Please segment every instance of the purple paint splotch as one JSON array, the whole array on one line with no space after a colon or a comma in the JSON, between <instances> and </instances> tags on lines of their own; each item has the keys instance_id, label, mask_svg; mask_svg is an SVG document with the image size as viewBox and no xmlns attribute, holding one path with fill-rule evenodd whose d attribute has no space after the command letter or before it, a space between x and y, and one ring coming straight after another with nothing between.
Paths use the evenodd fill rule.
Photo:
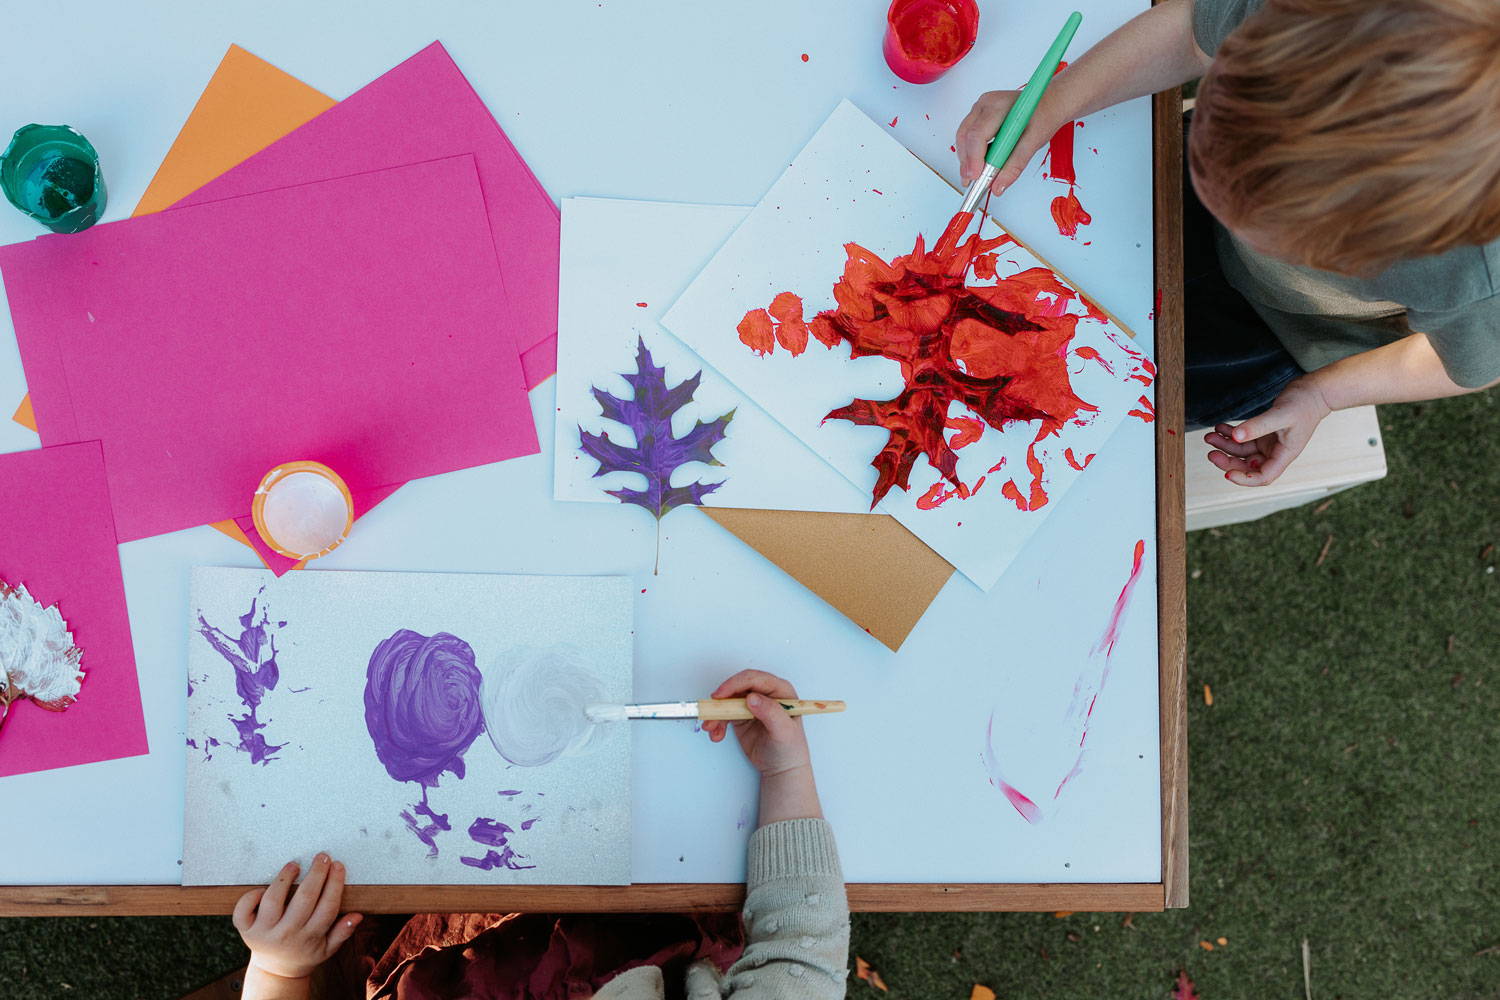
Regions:
<instances>
[{"instance_id":1,"label":"purple paint splotch","mask_svg":"<svg viewBox=\"0 0 1500 1000\"><path fill-rule=\"evenodd\" d=\"M411 811L402 811L400 815L410 831L428 847L428 858L436 858L439 853L435 837L438 833L451 830L447 814L440 814L431 809L427 799L427 787L423 785L421 801L413 805ZM417 816L426 817L426 822L419 820Z\"/></svg>"},{"instance_id":2,"label":"purple paint splotch","mask_svg":"<svg viewBox=\"0 0 1500 1000\"><path fill-rule=\"evenodd\" d=\"M515 831L504 823L489 818L479 817L469 827L468 833L471 840L490 849L481 857L460 856L460 861L465 865L487 871L503 868L515 871L536 869L536 865L521 864L526 860L525 856L518 854L509 842L509 838ZM522 825L524 830L537 820L533 819Z\"/></svg>"},{"instance_id":3,"label":"purple paint splotch","mask_svg":"<svg viewBox=\"0 0 1500 1000\"><path fill-rule=\"evenodd\" d=\"M422 789L422 801L401 814L409 829L428 847L428 857L437 857L436 834L451 829L446 814L435 813L427 802L428 789L438 786L441 774L446 771L461 780L465 774L463 755L484 728L479 693L481 678L471 646L448 632L427 636L402 628L380 643L370 656L364 693L365 719L377 756L393 780L418 782Z\"/></svg>"},{"instance_id":4,"label":"purple paint splotch","mask_svg":"<svg viewBox=\"0 0 1500 1000\"><path fill-rule=\"evenodd\" d=\"M200 610L197 616L199 633L220 656L234 668L236 693L247 710L243 716L228 716L240 737L237 749L249 755L252 763L266 765L286 744L269 744L263 733L266 724L258 716L259 709L267 693L275 690L280 678L275 637L276 631L287 626L285 621L272 623L258 593L246 613L239 616L240 633L236 638L208 623Z\"/></svg>"}]
</instances>

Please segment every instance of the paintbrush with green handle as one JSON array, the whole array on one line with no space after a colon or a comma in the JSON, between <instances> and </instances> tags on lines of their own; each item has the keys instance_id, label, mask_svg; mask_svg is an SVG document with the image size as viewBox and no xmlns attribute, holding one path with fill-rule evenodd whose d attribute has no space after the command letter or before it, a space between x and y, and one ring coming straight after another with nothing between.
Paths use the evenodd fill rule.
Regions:
<instances>
[{"instance_id":1,"label":"paintbrush with green handle","mask_svg":"<svg viewBox=\"0 0 1500 1000\"><path fill-rule=\"evenodd\" d=\"M961 206L960 213L973 213L983 200L995 178L1014 150L1021 136L1030 122L1050 81L1057 69L1082 20L1082 14L1075 11L1070 16L1003 120L986 153L984 168L970 185Z\"/></svg>"},{"instance_id":2,"label":"paintbrush with green handle","mask_svg":"<svg viewBox=\"0 0 1500 1000\"><path fill-rule=\"evenodd\" d=\"M746 721L754 719L743 698L732 698L646 704L617 705L597 704L587 706L585 711L589 721L597 723L623 721L631 719L697 719L701 721ZM777 701L790 716L844 712L847 705L842 701L799 699L781 699Z\"/></svg>"}]
</instances>

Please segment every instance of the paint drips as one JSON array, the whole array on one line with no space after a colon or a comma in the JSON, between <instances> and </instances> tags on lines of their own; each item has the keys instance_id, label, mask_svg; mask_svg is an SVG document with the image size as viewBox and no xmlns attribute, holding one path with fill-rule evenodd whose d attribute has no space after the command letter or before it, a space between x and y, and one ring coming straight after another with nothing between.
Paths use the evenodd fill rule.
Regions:
<instances>
[{"instance_id":1,"label":"paint drips","mask_svg":"<svg viewBox=\"0 0 1500 1000\"><path fill-rule=\"evenodd\" d=\"M1079 124L1075 121L1066 123L1051 136L1044 163L1043 176L1068 185L1068 193L1053 199L1051 203L1051 212L1060 234L1076 240L1079 227L1092 223L1092 218L1079 201L1076 193L1077 179L1074 161L1075 131Z\"/></svg>"},{"instance_id":2,"label":"paint drips","mask_svg":"<svg viewBox=\"0 0 1500 1000\"><path fill-rule=\"evenodd\" d=\"M437 834L451 829L447 814L439 814L430 807L428 800L428 788L425 784L421 786L421 800L412 806L411 810L403 810L399 815L411 832L428 847L428 858L436 858L440 853L435 839Z\"/></svg>"},{"instance_id":3,"label":"paint drips","mask_svg":"<svg viewBox=\"0 0 1500 1000\"><path fill-rule=\"evenodd\" d=\"M912 252L888 262L859 244L847 243L845 271L832 290L838 307L818 313L807 325L811 337L828 348L848 343L851 357L881 356L899 362L906 389L890 400L856 399L824 417L887 430L887 442L871 463L879 475L872 495L872 510L893 487L910 490L910 473L918 457L925 456L958 496L975 493L979 484L964 484L958 479L956 446L945 439L951 404L962 404L980 425L1003 431L1011 422L1039 422L1026 463L1033 478L1024 495L1012 479L1007 493L1021 510L1035 510L1047 503L1043 465L1034 452L1036 443L1059 432L1069 421L1089 420L1098 409L1073 393L1066 358L1079 316L1066 313L1069 303L1081 297L1044 268L1033 268L989 285L967 285L969 270L993 275L993 250L1012 240L1009 236L963 238L973 215L960 212L929 252L920 235ZM772 310L751 310L740 324L740 339L762 356L774 351ZM1090 303L1090 318L1102 318Z\"/></svg>"},{"instance_id":4,"label":"paint drips","mask_svg":"<svg viewBox=\"0 0 1500 1000\"><path fill-rule=\"evenodd\" d=\"M281 621L273 623L262 597L266 588L262 587L245 614L238 616L240 632L236 638L209 624L200 609L197 616L198 626L196 630L234 670L236 692L246 710L243 715L228 717L240 738L236 749L248 755L252 764L264 765L277 758L275 754L288 744L269 744L262 732L267 724L259 718L259 709L266 695L275 690L280 678L275 634L288 623Z\"/></svg>"},{"instance_id":5,"label":"paint drips","mask_svg":"<svg viewBox=\"0 0 1500 1000\"><path fill-rule=\"evenodd\" d=\"M571 751L576 752L585 747L594 728L586 718L586 706L604 701L601 684L581 652L569 646L523 648L509 653L484 682L482 700L486 728L497 751L512 764L528 767L542 766Z\"/></svg>"},{"instance_id":6,"label":"paint drips","mask_svg":"<svg viewBox=\"0 0 1500 1000\"><path fill-rule=\"evenodd\" d=\"M521 864L527 859L515 851L508 841L515 831L504 823L485 817L478 817L469 827L468 836L476 843L489 848L483 857L460 856L460 861L465 865L487 871L503 868L515 871L535 869L536 865ZM521 824L523 831L535 823L534 819Z\"/></svg>"}]
</instances>

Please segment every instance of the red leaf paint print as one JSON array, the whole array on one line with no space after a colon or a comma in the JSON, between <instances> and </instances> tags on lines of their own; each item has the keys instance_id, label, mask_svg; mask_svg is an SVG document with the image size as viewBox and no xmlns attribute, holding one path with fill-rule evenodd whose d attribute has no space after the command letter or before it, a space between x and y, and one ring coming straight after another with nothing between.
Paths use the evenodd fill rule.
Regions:
<instances>
[{"instance_id":1,"label":"red leaf paint print","mask_svg":"<svg viewBox=\"0 0 1500 1000\"><path fill-rule=\"evenodd\" d=\"M1083 207L1079 201L1074 190L1070 190L1067 195L1055 198L1051 204L1051 213L1061 235L1076 239L1079 227L1092 223L1092 217Z\"/></svg>"},{"instance_id":2,"label":"red leaf paint print","mask_svg":"<svg viewBox=\"0 0 1500 1000\"><path fill-rule=\"evenodd\" d=\"M921 456L948 481L955 496L977 491L958 480L956 448L972 442L986 425L1002 432L1013 421L1040 421L1026 464L1032 479L1024 494L1012 481L1009 485L1020 510L1033 510L1047 504L1042 463L1035 454L1035 443L1060 431L1068 422L1087 418L1098 409L1072 392L1067 361L1078 318L1065 310L1079 296L1044 268L1033 268L990 285L968 285L967 276L980 258L991 256L985 270L993 274L993 251L1011 238L973 235L959 242L973 217L956 215L930 252L919 235L912 253L887 261L857 243L846 244L846 269L832 289L837 308L821 312L805 327L825 348L847 342L852 357L881 356L899 362L906 388L892 400L855 399L824 417L885 428L889 438L871 463L878 473L871 506L876 506L893 487L910 490L910 472ZM802 300L784 291L765 309L750 310L738 326L741 341L759 354L771 354L782 328L802 323ZM944 436L954 402L969 409L977 433L965 426L951 444Z\"/></svg>"},{"instance_id":3,"label":"red leaf paint print","mask_svg":"<svg viewBox=\"0 0 1500 1000\"><path fill-rule=\"evenodd\" d=\"M769 307L768 312L777 325L775 331L777 342L794 356L800 355L807 347L809 329L803 318L803 304L800 297L790 292L782 292L775 297Z\"/></svg>"}]
</instances>

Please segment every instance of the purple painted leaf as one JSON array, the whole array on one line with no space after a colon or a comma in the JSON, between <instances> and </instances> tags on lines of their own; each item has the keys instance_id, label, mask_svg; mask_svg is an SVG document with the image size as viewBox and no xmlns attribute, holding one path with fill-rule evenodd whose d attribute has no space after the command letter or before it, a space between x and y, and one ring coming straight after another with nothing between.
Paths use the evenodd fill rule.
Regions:
<instances>
[{"instance_id":1,"label":"purple painted leaf","mask_svg":"<svg viewBox=\"0 0 1500 1000\"><path fill-rule=\"evenodd\" d=\"M617 471L642 475L646 489L621 488L605 491L622 502L641 506L658 519L683 504L702 505L704 498L723 484L695 481L684 486L671 486L673 471L692 461L722 467L711 451L724 438L733 410L707 423L700 421L680 438L672 435L672 416L692 399L701 381L701 371L672 388L666 384L664 368L656 366L642 339L638 339L637 372L623 376L634 391L633 399L623 399L596 387L591 390L605 418L628 427L634 434L636 445L628 446L611 440L607 432L597 435L579 428L582 452L600 463L596 477Z\"/></svg>"}]
</instances>

